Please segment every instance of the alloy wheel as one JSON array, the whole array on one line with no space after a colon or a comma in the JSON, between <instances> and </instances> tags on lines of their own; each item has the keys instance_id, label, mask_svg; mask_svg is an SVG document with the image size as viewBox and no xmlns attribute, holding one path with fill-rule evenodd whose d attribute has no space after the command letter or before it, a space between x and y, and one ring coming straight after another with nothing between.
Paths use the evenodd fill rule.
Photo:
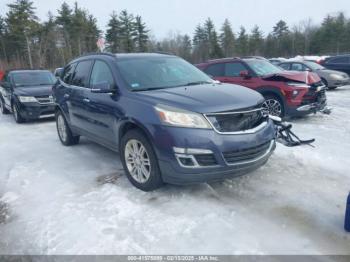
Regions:
<instances>
[{"instance_id":1,"label":"alloy wheel","mask_svg":"<svg viewBox=\"0 0 350 262\"><path fill-rule=\"evenodd\" d=\"M279 116L279 118L282 114L282 107L281 103L277 100L275 99L271 99L272 98L265 100L265 101L262 106L264 110L268 112L271 115L275 116Z\"/></svg>"},{"instance_id":2,"label":"alloy wheel","mask_svg":"<svg viewBox=\"0 0 350 262\"><path fill-rule=\"evenodd\" d=\"M67 138L67 131L66 124L64 118L60 113L57 118L57 125L58 133L60 137L63 142L66 142Z\"/></svg>"},{"instance_id":3,"label":"alloy wheel","mask_svg":"<svg viewBox=\"0 0 350 262\"><path fill-rule=\"evenodd\" d=\"M151 165L150 158L146 149L144 145L139 141L135 139L130 139L127 143L124 150L125 160L127 168L129 172L133 179L139 183L146 183L150 177L151 173Z\"/></svg>"}]
</instances>

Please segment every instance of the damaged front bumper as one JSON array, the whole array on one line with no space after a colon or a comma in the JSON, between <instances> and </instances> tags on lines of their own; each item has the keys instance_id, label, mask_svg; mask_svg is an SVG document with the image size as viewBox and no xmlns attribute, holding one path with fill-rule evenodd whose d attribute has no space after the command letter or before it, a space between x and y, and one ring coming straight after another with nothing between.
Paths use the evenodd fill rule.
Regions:
<instances>
[{"instance_id":1,"label":"damaged front bumper","mask_svg":"<svg viewBox=\"0 0 350 262\"><path fill-rule=\"evenodd\" d=\"M294 116L303 116L309 114L320 112L326 114L330 114L332 110L327 104L326 90L324 86L320 86L316 88L318 89L310 89L310 91L305 95L301 104L297 106L289 108L289 115Z\"/></svg>"},{"instance_id":2,"label":"damaged front bumper","mask_svg":"<svg viewBox=\"0 0 350 262\"><path fill-rule=\"evenodd\" d=\"M308 114L311 113L315 113L320 112L326 114L330 114L332 110L332 108L328 107L326 103L322 104L318 103L311 103L313 104L304 105L299 107L298 106L296 110L299 112Z\"/></svg>"}]
</instances>

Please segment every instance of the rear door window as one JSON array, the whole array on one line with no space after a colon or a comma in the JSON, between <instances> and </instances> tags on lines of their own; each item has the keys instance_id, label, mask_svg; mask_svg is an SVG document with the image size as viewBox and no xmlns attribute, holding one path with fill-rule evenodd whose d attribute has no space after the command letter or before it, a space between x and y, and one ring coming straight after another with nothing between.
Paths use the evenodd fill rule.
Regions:
<instances>
[{"instance_id":1,"label":"rear door window","mask_svg":"<svg viewBox=\"0 0 350 262\"><path fill-rule=\"evenodd\" d=\"M205 70L204 69L205 73L206 73L211 76L216 77L224 76L224 64L222 63L218 63L216 64L209 65Z\"/></svg>"},{"instance_id":2,"label":"rear door window","mask_svg":"<svg viewBox=\"0 0 350 262\"><path fill-rule=\"evenodd\" d=\"M84 87L88 88L89 86L89 80L92 63L94 61L90 60L86 60L86 61L79 62L76 67L71 81L71 85L79 86L80 87Z\"/></svg>"},{"instance_id":3,"label":"rear door window","mask_svg":"<svg viewBox=\"0 0 350 262\"><path fill-rule=\"evenodd\" d=\"M290 68L290 64L288 63L283 63L285 64L280 64L279 66L284 69L287 70L291 69Z\"/></svg>"},{"instance_id":4,"label":"rear door window","mask_svg":"<svg viewBox=\"0 0 350 262\"><path fill-rule=\"evenodd\" d=\"M305 69L305 68L302 64L298 63L293 63L291 67L291 70L296 71L304 71Z\"/></svg>"},{"instance_id":5,"label":"rear door window","mask_svg":"<svg viewBox=\"0 0 350 262\"><path fill-rule=\"evenodd\" d=\"M240 76L240 72L245 71L247 71L247 69L243 64L239 62L234 62L236 63L225 63L225 76L228 77L238 77Z\"/></svg>"}]
</instances>

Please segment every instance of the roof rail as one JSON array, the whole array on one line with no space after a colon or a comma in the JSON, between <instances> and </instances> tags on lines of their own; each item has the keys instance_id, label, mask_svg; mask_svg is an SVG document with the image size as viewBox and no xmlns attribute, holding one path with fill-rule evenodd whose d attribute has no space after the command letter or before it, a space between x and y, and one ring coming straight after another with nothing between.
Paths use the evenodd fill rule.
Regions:
<instances>
[{"instance_id":1,"label":"roof rail","mask_svg":"<svg viewBox=\"0 0 350 262\"><path fill-rule=\"evenodd\" d=\"M207 62L212 62L226 60L241 59L240 57L225 57L227 58L223 58L211 59L207 60Z\"/></svg>"},{"instance_id":2,"label":"roof rail","mask_svg":"<svg viewBox=\"0 0 350 262\"><path fill-rule=\"evenodd\" d=\"M116 57L115 54L114 54L110 52L91 52L84 54L77 57L75 59L86 56L93 55L105 55L109 56Z\"/></svg>"},{"instance_id":3,"label":"roof rail","mask_svg":"<svg viewBox=\"0 0 350 262\"><path fill-rule=\"evenodd\" d=\"M165 51L153 51L152 53L160 54L169 55L176 55L174 53Z\"/></svg>"},{"instance_id":4,"label":"roof rail","mask_svg":"<svg viewBox=\"0 0 350 262\"><path fill-rule=\"evenodd\" d=\"M255 58L253 59L267 60L265 57L259 56L244 56L240 58L245 59L250 59Z\"/></svg>"}]
</instances>

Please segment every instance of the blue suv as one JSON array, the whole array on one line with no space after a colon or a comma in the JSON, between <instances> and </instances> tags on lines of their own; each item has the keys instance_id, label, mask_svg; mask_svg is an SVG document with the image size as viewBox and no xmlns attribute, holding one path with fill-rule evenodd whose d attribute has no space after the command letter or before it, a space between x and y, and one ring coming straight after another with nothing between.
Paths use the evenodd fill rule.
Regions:
<instances>
[{"instance_id":1,"label":"blue suv","mask_svg":"<svg viewBox=\"0 0 350 262\"><path fill-rule=\"evenodd\" d=\"M197 68L182 59L172 55L143 53L135 54L117 54L102 53L83 56L72 61L64 68L53 90L56 107L56 120L58 135L62 143L67 146L77 144L82 135L102 145L119 152L127 177L134 186L145 191L150 191L160 187L163 183L180 184L188 184L219 180L249 172L265 164L275 148L276 131L274 125L262 107L264 100L259 93L244 87L218 83Z\"/></svg>"}]
</instances>

